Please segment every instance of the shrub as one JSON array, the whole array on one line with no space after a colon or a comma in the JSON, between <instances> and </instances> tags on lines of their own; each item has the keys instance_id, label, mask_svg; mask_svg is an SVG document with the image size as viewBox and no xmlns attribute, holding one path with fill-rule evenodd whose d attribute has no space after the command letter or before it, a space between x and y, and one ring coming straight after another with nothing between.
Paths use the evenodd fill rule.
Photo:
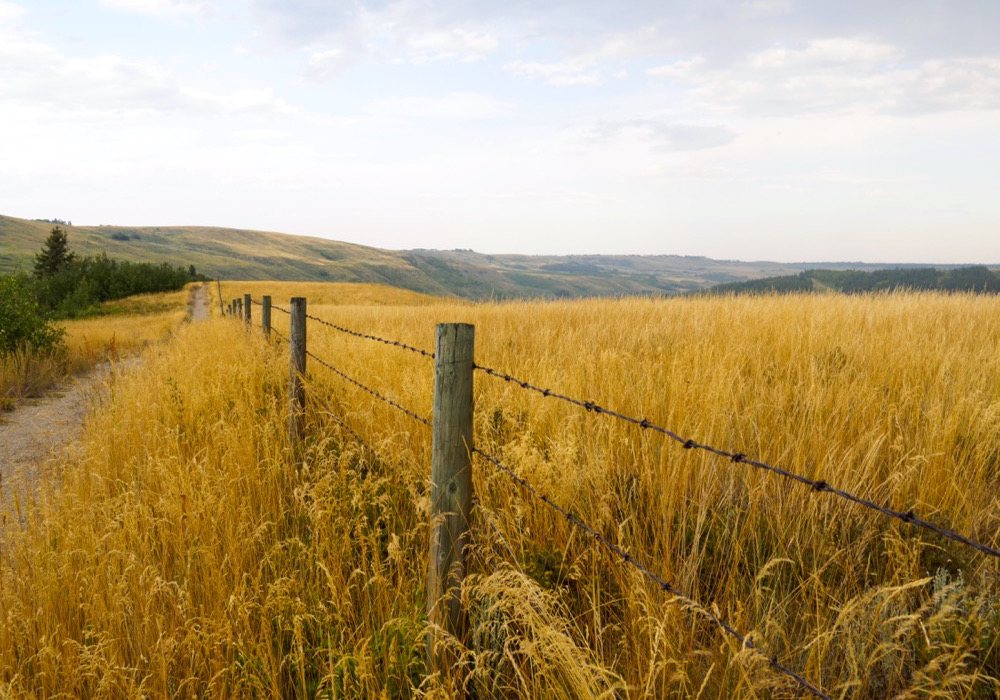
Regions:
<instances>
[{"instance_id":1,"label":"shrub","mask_svg":"<svg viewBox=\"0 0 1000 700\"><path fill-rule=\"evenodd\" d=\"M61 343L63 331L52 326L41 313L30 281L24 274L0 276L0 353L7 354L21 348L50 349Z\"/></svg>"}]
</instances>

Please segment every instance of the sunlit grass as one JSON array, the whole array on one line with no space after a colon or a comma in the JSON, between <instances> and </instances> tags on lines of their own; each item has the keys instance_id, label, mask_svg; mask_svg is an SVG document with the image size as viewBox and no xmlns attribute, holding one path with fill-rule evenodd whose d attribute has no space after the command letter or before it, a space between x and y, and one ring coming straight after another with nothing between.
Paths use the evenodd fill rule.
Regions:
<instances>
[{"instance_id":1,"label":"sunlit grass","mask_svg":"<svg viewBox=\"0 0 1000 700\"><path fill-rule=\"evenodd\" d=\"M308 437L299 461L286 441L287 349L232 320L182 327L171 344L149 348L142 368L115 380L113 399L87 426L80 463L65 464L26 514L25 527L6 531L0 574L0 684L11 696L416 697L442 694L423 664L429 435L426 427L310 361ZM998 299L913 293L871 297L799 297L404 306L331 305L310 301L310 313L344 326L433 350L435 322L465 321L477 325L477 363L642 418L700 441L764 460L933 520L995 546L1000 545L1000 372ZM480 374L476 378L476 446L498 458L680 590L751 635L756 644L836 697L993 697L1000 689L998 563L960 545L771 476ZM479 697L789 697L797 688L759 657L641 577L488 465L475 463L477 506L470 570L464 593L471 626L459 670ZM424 417L431 415L432 360L310 324L310 351ZM364 437L378 458L338 428L331 411ZM274 327L287 334L287 317L277 313ZM283 306L285 287L266 290Z\"/></svg>"},{"instance_id":2,"label":"sunlit grass","mask_svg":"<svg viewBox=\"0 0 1000 700\"><path fill-rule=\"evenodd\" d=\"M188 312L186 306L189 296L189 286L181 291L158 294L139 295L101 305L102 315L92 318L62 321L60 325L66 329L66 344L70 352L93 361L139 350L152 343L164 340L185 318Z\"/></svg>"},{"instance_id":3,"label":"sunlit grass","mask_svg":"<svg viewBox=\"0 0 1000 700\"><path fill-rule=\"evenodd\" d=\"M43 352L24 350L0 356L0 409L12 409L25 398L38 396L69 376L87 369L103 361L135 353L152 343L164 340L185 319L189 288L175 292L141 295L101 304L98 316L85 319L59 321L54 324L65 331L62 346L53 351Z\"/></svg>"},{"instance_id":4,"label":"sunlit grass","mask_svg":"<svg viewBox=\"0 0 1000 700\"><path fill-rule=\"evenodd\" d=\"M274 304L287 308L290 297L306 297L310 306L325 305L406 306L423 306L442 302L440 298L404 289L374 284L296 282L221 281L222 297L226 304L236 299L243 299L244 294L251 294L255 302L260 302L263 295L270 295ZM211 283L212 294L217 294L217 283ZM214 310L219 311L217 301Z\"/></svg>"}]
</instances>

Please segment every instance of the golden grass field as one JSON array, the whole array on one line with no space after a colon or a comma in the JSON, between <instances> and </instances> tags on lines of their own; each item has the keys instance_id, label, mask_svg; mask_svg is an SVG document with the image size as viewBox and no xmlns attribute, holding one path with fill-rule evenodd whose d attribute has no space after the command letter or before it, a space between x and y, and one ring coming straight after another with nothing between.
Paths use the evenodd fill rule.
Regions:
<instances>
[{"instance_id":1,"label":"golden grass field","mask_svg":"<svg viewBox=\"0 0 1000 700\"><path fill-rule=\"evenodd\" d=\"M13 409L22 399L37 396L68 376L85 370L104 360L134 353L151 343L164 340L185 317L190 285L183 290L170 293L139 295L127 299L101 304L104 315L91 318L59 321L54 324L65 331L63 346L55 352L18 351L9 355L0 355L0 409Z\"/></svg>"},{"instance_id":2,"label":"golden grass field","mask_svg":"<svg viewBox=\"0 0 1000 700\"><path fill-rule=\"evenodd\" d=\"M18 504L21 520L5 521L0 568L0 694L15 697L436 697L448 694L424 670L430 435L426 427L309 361L308 437L298 466L286 438L288 349L229 318L181 327L168 344L149 346L140 369L116 378L112 396L87 425L79 462L49 465L37 501ZM366 290L227 283L224 299L269 291L281 307L291 295L308 296L310 315L433 351L434 323L460 321L476 324L478 363L664 426L686 437L769 462L957 530L993 547L1000 545L1000 299L961 295L810 296L471 304L406 299L376 306ZM549 496L833 697L991 698L1000 693L1000 569L996 558L795 484L480 374L476 376L476 446L496 456ZM468 686L479 697L561 698L628 697L795 698L798 687L687 606L660 591L489 465L475 462L476 509L470 570L463 593L471 634L458 648ZM433 361L309 323L309 351L424 417L431 414ZM333 414L363 436L377 458L342 431ZM287 316L274 312L274 327L287 336Z\"/></svg>"}]
</instances>

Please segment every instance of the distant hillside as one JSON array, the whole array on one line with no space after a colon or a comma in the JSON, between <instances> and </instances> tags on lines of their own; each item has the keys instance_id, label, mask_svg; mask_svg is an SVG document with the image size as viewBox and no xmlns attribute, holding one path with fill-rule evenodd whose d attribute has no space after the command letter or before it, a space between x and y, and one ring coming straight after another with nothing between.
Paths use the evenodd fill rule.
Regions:
<instances>
[{"instance_id":1,"label":"distant hillside","mask_svg":"<svg viewBox=\"0 0 1000 700\"><path fill-rule=\"evenodd\" d=\"M907 269L897 268L871 271L851 270L808 270L796 275L786 275L717 285L705 291L709 294L745 294L832 291L851 294L898 290L928 290L963 291L993 294L1000 293L1000 274L984 266L966 266L948 269L939 269L932 267Z\"/></svg>"},{"instance_id":2,"label":"distant hillside","mask_svg":"<svg viewBox=\"0 0 1000 700\"><path fill-rule=\"evenodd\" d=\"M384 284L423 293L472 299L545 298L649 294L668 295L696 291L721 283L738 282L763 277L796 275L810 267L875 270L886 266L839 263L815 265L713 260L709 258L671 255L643 256L583 255L565 256L486 255L467 250L442 251L428 250L393 251L325 239L259 231L204 227L141 227L103 226L94 227L65 225L72 248L81 255L95 255L102 252L119 259L189 265L211 277L248 280L325 281ZM33 221L0 215L0 273L30 268L33 258L51 229L54 221Z\"/></svg>"}]
</instances>

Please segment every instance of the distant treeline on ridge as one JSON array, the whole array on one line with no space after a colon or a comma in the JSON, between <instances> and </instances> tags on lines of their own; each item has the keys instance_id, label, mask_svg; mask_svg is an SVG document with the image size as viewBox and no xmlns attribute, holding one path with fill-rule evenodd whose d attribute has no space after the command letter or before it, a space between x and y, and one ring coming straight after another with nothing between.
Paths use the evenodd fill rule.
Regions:
<instances>
[{"instance_id":1,"label":"distant treeline on ridge","mask_svg":"<svg viewBox=\"0 0 1000 700\"><path fill-rule=\"evenodd\" d=\"M713 286L704 292L710 294L749 294L819 292L830 291L851 294L857 294L888 291L919 290L933 290L993 294L1000 293L1000 275L983 266L970 266L940 271L935 268L887 269L867 272L855 270L806 270L796 275L772 277Z\"/></svg>"}]
</instances>

